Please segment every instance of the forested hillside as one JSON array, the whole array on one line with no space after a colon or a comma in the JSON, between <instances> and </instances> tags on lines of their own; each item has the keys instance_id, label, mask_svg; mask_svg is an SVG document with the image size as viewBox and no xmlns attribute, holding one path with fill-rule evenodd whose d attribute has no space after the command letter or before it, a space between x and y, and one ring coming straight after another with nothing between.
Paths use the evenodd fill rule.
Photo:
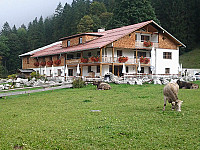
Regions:
<instances>
[{"instance_id":1,"label":"forested hillside","mask_svg":"<svg viewBox=\"0 0 200 150\"><path fill-rule=\"evenodd\" d=\"M200 18L199 13L200 7L199 0L192 0L188 1L184 0L133 0L93 0L95 1L87 0L73 0L72 4L67 3L63 6L59 3L53 15L44 19L44 17L36 18L27 25L29 26L22 25L18 28L9 26L7 22L4 24L0 33L0 76L6 76L9 74L15 73L18 68L21 68L21 61L18 55L35 49L59 40L62 37L68 36L73 34L85 32L96 32L98 28L110 29L153 19L187 46L187 49L182 49L181 54L194 48L198 42L198 36L200 33L200 29L198 26L200 23Z\"/></svg>"}]
</instances>

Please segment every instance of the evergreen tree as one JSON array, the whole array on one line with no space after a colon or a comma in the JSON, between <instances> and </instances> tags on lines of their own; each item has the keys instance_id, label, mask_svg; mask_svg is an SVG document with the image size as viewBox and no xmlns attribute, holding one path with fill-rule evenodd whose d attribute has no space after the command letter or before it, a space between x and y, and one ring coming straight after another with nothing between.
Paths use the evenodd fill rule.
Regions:
<instances>
[{"instance_id":1,"label":"evergreen tree","mask_svg":"<svg viewBox=\"0 0 200 150\"><path fill-rule=\"evenodd\" d=\"M94 23L91 17L87 15L83 17L80 21L77 27L77 29L78 33L93 32L93 29Z\"/></svg>"},{"instance_id":2,"label":"evergreen tree","mask_svg":"<svg viewBox=\"0 0 200 150\"><path fill-rule=\"evenodd\" d=\"M114 16L111 24L111 28L119 27L123 25L128 25L137 23L149 20L153 20L157 22L159 22L157 18L156 17L154 10L149 0L133 0L135 1L129 0L117 0L114 12Z\"/></svg>"},{"instance_id":3,"label":"evergreen tree","mask_svg":"<svg viewBox=\"0 0 200 150\"><path fill-rule=\"evenodd\" d=\"M94 1L95 2L91 3L90 8L90 13L91 15L95 15L100 16L101 14L106 12L107 11L105 6L104 3L102 3Z\"/></svg>"}]
</instances>

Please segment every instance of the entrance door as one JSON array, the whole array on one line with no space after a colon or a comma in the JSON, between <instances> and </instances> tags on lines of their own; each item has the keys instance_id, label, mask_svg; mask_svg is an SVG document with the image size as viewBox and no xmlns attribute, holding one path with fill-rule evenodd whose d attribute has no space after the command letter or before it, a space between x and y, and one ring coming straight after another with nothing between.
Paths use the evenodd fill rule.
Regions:
<instances>
[{"instance_id":1,"label":"entrance door","mask_svg":"<svg viewBox=\"0 0 200 150\"><path fill-rule=\"evenodd\" d=\"M114 69L114 75L119 76L123 76L122 71L122 67L124 66L115 66Z\"/></svg>"},{"instance_id":2,"label":"entrance door","mask_svg":"<svg viewBox=\"0 0 200 150\"><path fill-rule=\"evenodd\" d=\"M73 76L73 69L68 69L68 76Z\"/></svg>"}]
</instances>

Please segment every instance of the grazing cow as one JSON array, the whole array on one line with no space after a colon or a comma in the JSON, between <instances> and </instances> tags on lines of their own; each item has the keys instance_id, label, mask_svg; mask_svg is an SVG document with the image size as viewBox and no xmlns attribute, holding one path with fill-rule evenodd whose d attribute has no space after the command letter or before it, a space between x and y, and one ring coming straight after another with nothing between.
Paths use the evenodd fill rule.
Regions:
<instances>
[{"instance_id":1,"label":"grazing cow","mask_svg":"<svg viewBox=\"0 0 200 150\"><path fill-rule=\"evenodd\" d=\"M170 104L171 102L172 108L172 110L181 111L181 106L183 101L179 100L178 99L178 94L179 88L178 84L174 83L169 83L164 87L163 91L164 97L164 103L163 112L165 109L167 99Z\"/></svg>"},{"instance_id":2,"label":"grazing cow","mask_svg":"<svg viewBox=\"0 0 200 150\"><path fill-rule=\"evenodd\" d=\"M111 88L111 86L107 83L99 81L100 82L96 82L92 84L97 85L97 89L100 90L110 90Z\"/></svg>"},{"instance_id":3,"label":"grazing cow","mask_svg":"<svg viewBox=\"0 0 200 150\"><path fill-rule=\"evenodd\" d=\"M178 84L180 89L198 89L199 87L199 85L197 84L192 83L178 80L177 83Z\"/></svg>"}]
</instances>

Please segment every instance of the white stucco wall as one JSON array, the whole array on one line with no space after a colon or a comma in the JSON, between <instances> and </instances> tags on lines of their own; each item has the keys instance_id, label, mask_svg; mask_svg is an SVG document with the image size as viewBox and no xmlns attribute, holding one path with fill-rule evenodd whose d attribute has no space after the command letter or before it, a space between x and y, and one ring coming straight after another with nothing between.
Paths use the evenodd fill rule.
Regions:
<instances>
[{"instance_id":1,"label":"white stucco wall","mask_svg":"<svg viewBox=\"0 0 200 150\"><path fill-rule=\"evenodd\" d=\"M178 74L179 58L179 50L165 49L157 49L155 50L156 52L156 69L155 73L158 74L165 74L165 68L170 68L170 74ZM172 59L163 59L163 52L171 52L172 54Z\"/></svg>"}]
</instances>

